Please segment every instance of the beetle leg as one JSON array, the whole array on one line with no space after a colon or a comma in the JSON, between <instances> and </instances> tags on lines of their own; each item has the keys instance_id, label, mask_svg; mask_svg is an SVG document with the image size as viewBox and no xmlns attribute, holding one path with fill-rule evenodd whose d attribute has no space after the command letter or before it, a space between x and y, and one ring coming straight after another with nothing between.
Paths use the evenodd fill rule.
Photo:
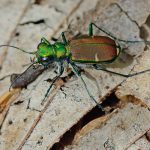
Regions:
<instances>
[{"instance_id":1,"label":"beetle leg","mask_svg":"<svg viewBox=\"0 0 150 150\"><path fill-rule=\"evenodd\" d=\"M79 31L78 33L74 35L71 39L72 40L77 39L82 35Z\"/></svg>"},{"instance_id":2,"label":"beetle leg","mask_svg":"<svg viewBox=\"0 0 150 150\"><path fill-rule=\"evenodd\" d=\"M58 62L59 68L60 66L59 71L59 75L53 78L51 83L48 89L47 90L46 94L45 94L44 98L41 103L43 106L43 104L45 101L45 100L47 97L52 87L57 80L57 78L58 80L63 73L64 72L64 68L62 62Z\"/></svg>"},{"instance_id":3,"label":"beetle leg","mask_svg":"<svg viewBox=\"0 0 150 150\"><path fill-rule=\"evenodd\" d=\"M49 45L50 43L46 38L42 37L41 40L41 42L43 42Z\"/></svg>"},{"instance_id":4,"label":"beetle leg","mask_svg":"<svg viewBox=\"0 0 150 150\"><path fill-rule=\"evenodd\" d=\"M67 45L68 45L68 41L65 35L66 32L71 32L69 31L65 31L61 33L61 36L64 44ZM71 39L74 39L80 36L81 34L82 33L78 33ZM58 37L58 39L59 39L59 38Z\"/></svg>"},{"instance_id":5,"label":"beetle leg","mask_svg":"<svg viewBox=\"0 0 150 150\"><path fill-rule=\"evenodd\" d=\"M98 27L95 23L91 22L89 25L89 36L93 36L93 26L100 30L101 31L109 36L115 40L120 40L113 35L113 34L108 31L107 31L103 28L102 27Z\"/></svg>"},{"instance_id":6,"label":"beetle leg","mask_svg":"<svg viewBox=\"0 0 150 150\"><path fill-rule=\"evenodd\" d=\"M134 43L143 42L147 44L150 44L150 41L143 40L139 41L134 40L130 41L132 40L125 40L115 37L113 34L102 27L97 26L95 23L91 22L89 25L89 36L93 36L93 26L100 30L101 31L109 36L116 41L118 41L128 43Z\"/></svg>"},{"instance_id":7,"label":"beetle leg","mask_svg":"<svg viewBox=\"0 0 150 150\"><path fill-rule=\"evenodd\" d=\"M138 75L146 72L150 71L150 69L149 69L139 72L131 74L125 74L119 73L109 70L108 70L104 68L102 68L95 64L95 65L92 66L97 70L100 70L111 73L117 75L125 77L130 77Z\"/></svg>"},{"instance_id":8,"label":"beetle leg","mask_svg":"<svg viewBox=\"0 0 150 150\"><path fill-rule=\"evenodd\" d=\"M69 44L68 43L67 38L66 40L65 32L63 32L61 33L62 39L65 45Z\"/></svg>"},{"instance_id":9,"label":"beetle leg","mask_svg":"<svg viewBox=\"0 0 150 150\"><path fill-rule=\"evenodd\" d=\"M98 107L99 108L103 111L104 111L103 107L99 104L91 94L87 87L87 86L84 80L81 75L82 74L78 71L78 67L72 62L70 62L70 66L71 65L74 72L80 79L84 86L88 94L92 101L93 100L95 102Z\"/></svg>"},{"instance_id":10,"label":"beetle leg","mask_svg":"<svg viewBox=\"0 0 150 150\"><path fill-rule=\"evenodd\" d=\"M89 36L93 36L93 25L95 25L91 22L89 25Z\"/></svg>"}]
</instances>

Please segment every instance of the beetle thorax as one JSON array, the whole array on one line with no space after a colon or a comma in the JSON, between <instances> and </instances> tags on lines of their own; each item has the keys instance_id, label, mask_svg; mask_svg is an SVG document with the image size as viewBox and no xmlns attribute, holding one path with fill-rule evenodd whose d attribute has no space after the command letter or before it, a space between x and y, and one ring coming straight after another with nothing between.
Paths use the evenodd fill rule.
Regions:
<instances>
[{"instance_id":1,"label":"beetle thorax","mask_svg":"<svg viewBox=\"0 0 150 150\"><path fill-rule=\"evenodd\" d=\"M57 59L66 58L68 56L68 52L65 45L62 43L55 43L53 46L55 53L55 55Z\"/></svg>"}]
</instances>

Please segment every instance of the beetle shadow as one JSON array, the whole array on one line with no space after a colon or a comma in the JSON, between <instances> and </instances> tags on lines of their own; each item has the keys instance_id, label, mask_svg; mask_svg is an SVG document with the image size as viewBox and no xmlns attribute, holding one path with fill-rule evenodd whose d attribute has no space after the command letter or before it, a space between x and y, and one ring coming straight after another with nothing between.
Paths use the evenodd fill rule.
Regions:
<instances>
[{"instance_id":1,"label":"beetle shadow","mask_svg":"<svg viewBox=\"0 0 150 150\"><path fill-rule=\"evenodd\" d=\"M121 52L118 58L111 63L101 63L101 65L105 68L109 67L110 68L121 68L119 69L123 68L122 69L131 65L131 63L132 65L135 58L129 54L125 52Z\"/></svg>"},{"instance_id":2,"label":"beetle shadow","mask_svg":"<svg viewBox=\"0 0 150 150\"><path fill-rule=\"evenodd\" d=\"M91 75L88 71L84 70L83 74L87 77L85 78L89 78L88 79L93 81L93 83L94 81L97 88L99 95L101 95L101 90L99 85L95 77Z\"/></svg>"}]
</instances>

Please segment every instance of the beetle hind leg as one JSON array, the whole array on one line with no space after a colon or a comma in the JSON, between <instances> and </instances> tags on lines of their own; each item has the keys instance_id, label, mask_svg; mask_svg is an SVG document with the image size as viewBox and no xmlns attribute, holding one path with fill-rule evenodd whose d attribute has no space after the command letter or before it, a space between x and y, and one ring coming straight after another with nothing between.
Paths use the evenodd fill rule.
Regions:
<instances>
[{"instance_id":1,"label":"beetle hind leg","mask_svg":"<svg viewBox=\"0 0 150 150\"><path fill-rule=\"evenodd\" d=\"M150 45L150 41L143 40L139 41L135 40L125 40L115 37L113 34L102 27L97 26L95 23L91 22L89 25L89 36L93 36L93 25L95 27L101 31L109 36L116 41L127 43L136 43L143 42L149 45Z\"/></svg>"},{"instance_id":2,"label":"beetle hind leg","mask_svg":"<svg viewBox=\"0 0 150 150\"><path fill-rule=\"evenodd\" d=\"M80 79L84 86L88 94L92 101L94 101L100 110L104 111L103 107L97 102L88 89L88 88L86 84L79 71L78 72L78 68L74 63L70 62L70 66L71 65L74 72Z\"/></svg>"},{"instance_id":3,"label":"beetle hind leg","mask_svg":"<svg viewBox=\"0 0 150 150\"><path fill-rule=\"evenodd\" d=\"M101 67L95 64L94 66L93 64L94 69L99 70L100 70L111 73L117 75L124 77L130 77L134 76L145 73L145 72L149 72L150 70L150 69L149 69L139 72L131 74L126 74L118 73L110 70L104 69L106 68L101 68Z\"/></svg>"}]
</instances>

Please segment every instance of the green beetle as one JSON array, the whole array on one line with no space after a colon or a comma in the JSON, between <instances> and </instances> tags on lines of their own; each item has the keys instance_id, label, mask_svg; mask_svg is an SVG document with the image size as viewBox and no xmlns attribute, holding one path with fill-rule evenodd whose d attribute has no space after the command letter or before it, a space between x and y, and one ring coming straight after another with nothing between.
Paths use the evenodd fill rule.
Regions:
<instances>
[{"instance_id":1,"label":"green beetle","mask_svg":"<svg viewBox=\"0 0 150 150\"><path fill-rule=\"evenodd\" d=\"M65 36L65 32L62 32L61 34L63 42L57 42L57 41L53 44L52 44L47 40L44 38L41 39L41 41L37 47L37 51L33 52L28 52L19 48L14 46L10 46L11 47L18 49L26 53L33 54L37 55L36 56L36 61L32 64L38 63L42 65L46 68L53 62L58 62L59 67L59 75L54 78L45 95L44 99L47 97L54 82L62 75L64 71L63 62L65 61L72 66L72 68L75 74L80 78L84 85L87 92L91 99L95 102L98 107L102 109L101 105L96 101L89 91L85 82L80 73L78 68L77 63L88 64L93 64L93 67L98 70L102 70L115 74L126 77L129 77L143 73L147 71L150 71L150 69L140 72L133 74L129 74L127 75L118 73L108 70L104 68L100 68L95 64L99 64L104 62L108 63L112 63L118 57L122 50L122 49L119 43L120 41L122 42L131 43L144 42L148 44L150 43L149 41L130 41L119 39L114 36L110 33L99 27L95 24L90 22L89 27L89 34L87 35L81 35L72 39L68 41ZM104 36L94 36L93 33L93 26L94 26L109 36L110 37ZM1 45L0 47L4 46L8 46L10 45Z\"/></svg>"}]
</instances>

